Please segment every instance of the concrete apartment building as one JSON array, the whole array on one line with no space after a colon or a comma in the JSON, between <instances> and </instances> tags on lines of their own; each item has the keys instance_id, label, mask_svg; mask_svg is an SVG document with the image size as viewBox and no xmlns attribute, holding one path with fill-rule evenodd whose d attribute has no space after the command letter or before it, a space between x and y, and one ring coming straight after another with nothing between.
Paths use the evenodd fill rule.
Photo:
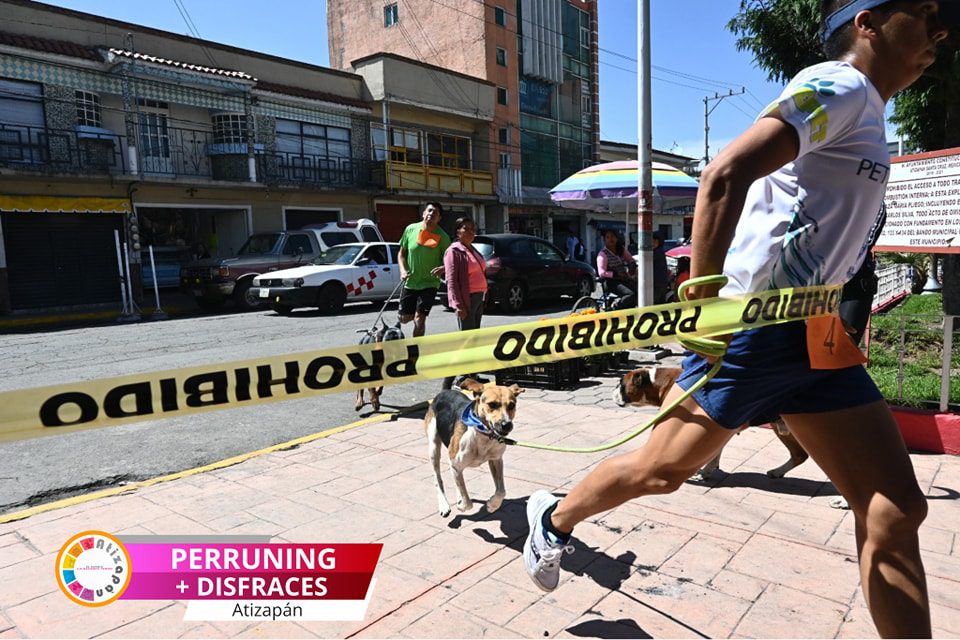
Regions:
<instances>
[{"instance_id":1,"label":"concrete apartment building","mask_svg":"<svg viewBox=\"0 0 960 640\"><path fill-rule=\"evenodd\" d=\"M492 119L475 135L486 138L488 156L475 158L474 168L496 173L497 204L487 206L481 226L487 231L516 231L552 239L562 246L570 230L584 234L584 217L580 213L554 206L546 193L563 178L599 160L599 119L597 11L596 0L480 0L464 2L437 0L328 0L327 13L330 66L345 71L358 71L357 65L383 51L492 83L496 93ZM438 74L431 75L435 90L457 99L458 93Z\"/></svg>"}]
</instances>

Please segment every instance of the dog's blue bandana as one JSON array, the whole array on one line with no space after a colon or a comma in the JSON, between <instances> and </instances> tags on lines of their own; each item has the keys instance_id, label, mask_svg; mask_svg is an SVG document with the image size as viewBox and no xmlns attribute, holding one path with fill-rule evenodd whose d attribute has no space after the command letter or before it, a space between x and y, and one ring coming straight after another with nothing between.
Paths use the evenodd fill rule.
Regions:
<instances>
[{"instance_id":1,"label":"dog's blue bandana","mask_svg":"<svg viewBox=\"0 0 960 640\"><path fill-rule=\"evenodd\" d=\"M460 419L465 426L474 428L479 432L485 435L492 435L492 431L488 429L475 412L474 407L475 403L472 402L465 406L461 414Z\"/></svg>"}]
</instances>

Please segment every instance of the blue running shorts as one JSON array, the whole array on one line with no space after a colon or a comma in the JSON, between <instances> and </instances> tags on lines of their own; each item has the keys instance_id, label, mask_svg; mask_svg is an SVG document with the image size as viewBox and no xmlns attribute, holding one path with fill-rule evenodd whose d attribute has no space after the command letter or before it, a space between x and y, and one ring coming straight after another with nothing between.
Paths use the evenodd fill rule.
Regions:
<instances>
[{"instance_id":1,"label":"blue running shorts","mask_svg":"<svg viewBox=\"0 0 960 640\"><path fill-rule=\"evenodd\" d=\"M737 429L758 415L769 416L780 414L815 413L839 410L863 405L882 399L881 394L863 366L856 366L834 370L814 370L810 368L806 347L806 326L802 320L739 332L734 334L719 371L707 384L692 396L713 420L725 428ZM683 363L683 371L676 383L686 391L711 368L712 364L698 354L688 353Z\"/></svg>"}]
</instances>

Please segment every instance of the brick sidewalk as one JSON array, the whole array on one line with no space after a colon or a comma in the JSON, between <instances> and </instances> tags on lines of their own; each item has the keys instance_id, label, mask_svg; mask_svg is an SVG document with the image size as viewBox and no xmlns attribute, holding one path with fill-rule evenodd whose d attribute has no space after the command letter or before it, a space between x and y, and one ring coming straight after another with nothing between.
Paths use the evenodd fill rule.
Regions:
<instances>
[{"instance_id":1,"label":"brick sidewalk","mask_svg":"<svg viewBox=\"0 0 960 640\"><path fill-rule=\"evenodd\" d=\"M493 489L486 469L467 473L467 485L479 506L471 513L439 517L421 422L416 416L365 426L286 451L262 455L235 466L41 514L0 526L0 638L35 637L554 637L877 637L858 588L851 513L828 508L835 491L811 461L783 480L770 480L762 472L785 461L787 453L768 429L750 429L734 439L724 452L723 475L706 484L687 484L675 494L632 502L577 527L577 552L564 558L561 586L552 594L542 594L530 583L519 557L526 529L523 500L536 488L566 491L603 457L511 449L505 459L507 500L496 514L485 513L481 502ZM258 622L184 622L185 602L124 601L93 610L75 605L58 592L53 571L57 550L72 534L91 528L118 534L266 534L281 542L383 542L384 550L376 574L378 581L366 619L361 623ZM931 595L935 636L960 636L960 507L954 487L960 486L960 459L946 455L913 455L918 477L932 500L921 538ZM610 380L589 387L597 402L575 406L554 400L551 392L532 393L520 402L516 435L523 439L579 445L598 444L636 427L651 411L597 407L610 392Z\"/></svg>"}]
</instances>

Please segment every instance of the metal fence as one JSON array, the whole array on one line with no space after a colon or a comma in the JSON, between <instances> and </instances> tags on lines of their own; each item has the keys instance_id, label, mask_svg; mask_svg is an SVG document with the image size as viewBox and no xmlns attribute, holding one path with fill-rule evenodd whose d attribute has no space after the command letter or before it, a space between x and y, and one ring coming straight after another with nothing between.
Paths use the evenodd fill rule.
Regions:
<instances>
[{"instance_id":1,"label":"metal fence","mask_svg":"<svg viewBox=\"0 0 960 640\"><path fill-rule=\"evenodd\" d=\"M125 144L122 137L114 134L73 130L62 130L20 125L0 124L0 166L17 169L47 172L121 174L127 171L124 152Z\"/></svg>"}]
</instances>

